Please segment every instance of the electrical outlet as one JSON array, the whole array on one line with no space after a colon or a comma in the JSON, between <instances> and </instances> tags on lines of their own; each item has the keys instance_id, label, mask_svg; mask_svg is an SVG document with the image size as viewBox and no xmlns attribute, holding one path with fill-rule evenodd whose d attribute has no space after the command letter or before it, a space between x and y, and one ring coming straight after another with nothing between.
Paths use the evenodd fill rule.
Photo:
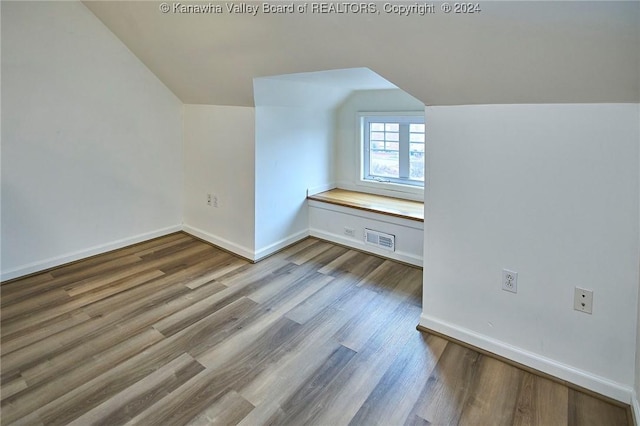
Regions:
<instances>
[{"instance_id":1,"label":"electrical outlet","mask_svg":"<svg viewBox=\"0 0 640 426\"><path fill-rule=\"evenodd\" d=\"M517 293L517 279L518 273L510 270L503 269L502 274L502 289L509 292Z\"/></svg>"},{"instance_id":2,"label":"electrical outlet","mask_svg":"<svg viewBox=\"0 0 640 426\"><path fill-rule=\"evenodd\" d=\"M211 194L207 194L207 205L210 206L212 205L212 196Z\"/></svg>"},{"instance_id":3,"label":"electrical outlet","mask_svg":"<svg viewBox=\"0 0 640 426\"><path fill-rule=\"evenodd\" d=\"M576 287L574 293L574 310L575 310L589 314L592 314L593 306L593 291Z\"/></svg>"},{"instance_id":4,"label":"electrical outlet","mask_svg":"<svg viewBox=\"0 0 640 426\"><path fill-rule=\"evenodd\" d=\"M213 198L213 207L218 208L218 199L217 195L214 195Z\"/></svg>"},{"instance_id":5,"label":"electrical outlet","mask_svg":"<svg viewBox=\"0 0 640 426\"><path fill-rule=\"evenodd\" d=\"M355 229L347 227L344 227L344 234L353 237L355 237Z\"/></svg>"}]
</instances>

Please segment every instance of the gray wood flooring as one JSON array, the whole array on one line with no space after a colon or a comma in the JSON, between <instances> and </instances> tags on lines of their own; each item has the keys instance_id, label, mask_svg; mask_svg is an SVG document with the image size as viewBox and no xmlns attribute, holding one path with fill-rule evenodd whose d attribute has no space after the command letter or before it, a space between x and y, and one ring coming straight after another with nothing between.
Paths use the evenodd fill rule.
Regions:
<instances>
[{"instance_id":1,"label":"gray wood flooring","mask_svg":"<svg viewBox=\"0 0 640 426\"><path fill-rule=\"evenodd\" d=\"M422 270L310 238L254 265L182 233L177 233L1 285L1 424L73 425L204 425L209 424L246 425L630 425L629 410L517 368L444 339L415 330L420 314Z\"/></svg>"}]
</instances>

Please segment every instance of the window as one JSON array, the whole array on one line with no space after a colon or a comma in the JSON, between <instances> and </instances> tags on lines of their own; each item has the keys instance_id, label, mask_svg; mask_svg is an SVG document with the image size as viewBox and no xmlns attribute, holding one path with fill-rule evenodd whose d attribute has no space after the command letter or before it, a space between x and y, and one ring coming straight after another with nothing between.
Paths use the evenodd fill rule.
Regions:
<instances>
[{"instance_id":1,"label":"window","mask_svg":"<svg viewBox=\"0 0 640 426\"><path fill-rule=\"evenodd\" d=\"M400 116L378 115L361 115L363 156L362 178L366 181L395 183L418 186L424 186L424 168L425 134L424 114L420 115L404 115Z\"/></svg>"}]
</instances>

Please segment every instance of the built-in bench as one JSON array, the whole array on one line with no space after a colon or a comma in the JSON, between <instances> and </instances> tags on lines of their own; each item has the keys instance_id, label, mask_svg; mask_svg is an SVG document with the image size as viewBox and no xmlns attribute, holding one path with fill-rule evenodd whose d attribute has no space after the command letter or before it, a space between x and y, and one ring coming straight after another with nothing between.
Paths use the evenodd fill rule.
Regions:
<instances>
[{"instance_id":1,"label":"built-in bench","mask_svg":"<svg viewBox=\"0 0 640 426\"><path fill-rule=\"evenodd\" d=\"M333 189L328 191L308 196L307 198L313 200L376 213L398 217L406 219L424 222L424 204L421 202L389 197L341 189Z\"/></svg>"},{"instance_id":2,"label":"built-in bench","mask_svg":"<svg viewBox=\"0 0 640 426\"><path fill-rule=\"evenodd\" d=\"M341 189L333 189L328 191L309 195L308 198L310 235L327 240L422 267L424 217L424 203L420 202ZM395 244L390 251L370 244L369 237L370 231L382 233L394 238Z\"/></svg>"}]
</instances>

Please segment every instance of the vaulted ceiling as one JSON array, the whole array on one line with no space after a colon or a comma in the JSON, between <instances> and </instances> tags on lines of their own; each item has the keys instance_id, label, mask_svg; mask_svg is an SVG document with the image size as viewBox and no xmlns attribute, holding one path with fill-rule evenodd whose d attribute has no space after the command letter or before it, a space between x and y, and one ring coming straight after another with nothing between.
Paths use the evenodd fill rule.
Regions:
<instances>
[{"instance_id":1,"label":"vaulted ceiling","mask_svg":"<svg viewBox=\"0 0 640 426\"><path fill-rule=\"evenodd\" d=\"M293 73L364 67L371 69L428 105L517 103L640 102L640 2L590 1L484 1L479 3L482 11L471 14L443 13L436 1L433 14L405 16L384 12L384 2L375 2L378 13L265 13L261 10L254 16L248 13L229 13L225 5L229 2L185 2L181 4L217 4L223 6L223 13L177 13L169 0L170 13L162 13L157 1L84 1L85 5L185 103L253 106L253 78ZM246 2L261 8L262 2Z\"/></svg>"}]
</instances>

